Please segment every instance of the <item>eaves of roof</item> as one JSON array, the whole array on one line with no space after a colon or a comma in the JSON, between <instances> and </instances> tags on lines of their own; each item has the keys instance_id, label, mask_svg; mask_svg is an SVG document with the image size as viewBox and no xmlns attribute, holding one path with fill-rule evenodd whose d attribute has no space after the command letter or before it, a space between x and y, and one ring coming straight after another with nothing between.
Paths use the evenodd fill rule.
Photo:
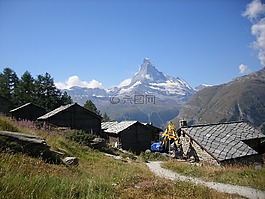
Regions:
<instances>
[{"instance_id":1,"label":"eaves of roof","mask_svg":"<svg viewBox=\"0 0 265 199\"><path fill-rule=\"evenodd\" d=\"M33 105L40 108L45 109L31 102L30 102L28 103L27 103L14 109L10 110L10 112L14 112L20 109L30 105Z\"/></svg>"}]
</instances>

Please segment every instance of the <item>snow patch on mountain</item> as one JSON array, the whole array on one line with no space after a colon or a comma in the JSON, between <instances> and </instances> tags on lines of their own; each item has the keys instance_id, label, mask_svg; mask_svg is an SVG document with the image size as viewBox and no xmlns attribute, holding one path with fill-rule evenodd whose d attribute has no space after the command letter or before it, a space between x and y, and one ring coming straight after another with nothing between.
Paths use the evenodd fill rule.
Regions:
<instances>
[{"instance_id":1,"label":"snow patch on mountain","mask_svg":"<svg viewBox=\"0 0 265 199\"><path fill-rule=\"evenodd\" d=\"M199 91L205 88L213 86L213 85L206 84L202 84L196 87L195 88L196 91Z\"/></svg>"},{"instance_id":2,"label":"snow patch on mountain","mask_svg":"<svg viewBox=\"0 0 265 199\"><path fill-rule=\"evenodd\" d=\"M117 88L121 88L126 86L130 84L132 80L133 79L129 78L124 80L117 86Z\"/></svg>"},{"instance_id":3,"label":"snow patch on mountain","mask_svg":"<svg viewBox=\"0 0 265 199\"><path fill-rule=\"evenodd\" d=\"M133 91L133 90L136 86L141 85L141 81L138 81L136 82L131 86L129 88L123 87L119 92L119 94L129 93L129 92Z\"/></svg>"}]
</instances>

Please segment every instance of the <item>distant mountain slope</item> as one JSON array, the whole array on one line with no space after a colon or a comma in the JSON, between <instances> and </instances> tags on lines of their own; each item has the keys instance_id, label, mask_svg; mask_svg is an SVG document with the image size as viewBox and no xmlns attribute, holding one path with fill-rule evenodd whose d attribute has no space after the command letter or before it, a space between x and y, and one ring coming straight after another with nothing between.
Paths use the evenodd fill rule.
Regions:
<instances>
[{"instance_id":1,"label":"distant mountain slope","mask_svg":"<svg viewBox=\"0 0 265 199\"><path fill-rule=\"evenodd\" d=\"M98 88L94 89L74 87L68 90L67 91L74 101L83 105L87 99L91 99L102 112L106 112L112 119L120 121L121 120L137 120L141 122L152 122L156 125L161 126L178 114L180 108L189 98L195 91L195 90L188 85L184 80L178 77L172 77L164 74L157 70L155 66L149 59L145 58L139 70L130 80L126 85L119 86L108 89L100 89Z\"/></svg>"},{"instance_id":2,"label":"distant mountain slope","mask_svg":"<svg viewBox=\"0 0 265 199\"><path fill-rule=\"evenodd\" d=\"M189 124L196 124L235 121L243 120L260 129L265 133L265 67L261 70L253 73L242 77L237 78L230 82L229 83L216 86L208 87L204 89L199 91L190 98L188 102L184 105L180 111L179 115L173 120L175 124L178 124L179 119L183 119L187 120Z\"/></svg>"}]
</instances>

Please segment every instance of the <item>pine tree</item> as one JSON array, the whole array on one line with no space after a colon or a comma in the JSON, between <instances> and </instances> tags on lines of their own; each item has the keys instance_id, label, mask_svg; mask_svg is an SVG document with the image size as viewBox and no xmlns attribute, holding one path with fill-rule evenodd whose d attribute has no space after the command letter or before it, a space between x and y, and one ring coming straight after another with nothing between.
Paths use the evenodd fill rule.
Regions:
<instances>
[{"instance_id":1,"label":"pine tree","mask_svg":"<svg viewBox=\"0 0 265 199\"><path fill-rule=\"evenodd\" d=\"M27 70L21 77L21 79L18 78L16 74L13 70L9 68L5 68L1 74L0 72L0 96L2 96L11 102L11 107L9 108L14 108L18 106L22 105L28 102L32 102L44 108L48 111L50 111L62 105L66 105L67 104L72 103L72 99L66 92L62 93L59 89L56 88L54 81L50 74L46 73L45 75L38 75L35 80Z\"/></svg>"},{"instance_id":2,"label":"pine tree","mask_svg":"<svg viewBox=\"0 0 265 199\"><path fill-rule=\"evenodd\" d=\"M63 104L61 100L61 93L59 89L57 89L54 83L54 81L50 74L46 73L43 77L43 75L38 75L36 80L35 81L35 89L36 99L37 104L41 106L47 110L48 111L50 111L58 107Z\"/></svg>"},{"instance_id":3,"label":"pine tree","mask_svg":"<svg viewBox=\"0 0 265 199\"><path fill-rule=\"evenodd\" d=\"M29 102L33 102L36 100L35 91L35 81L34 79L28 71L26 71L21 77L21 78L18 82L17 86L15 87L15 91L14 95L15 99L15 105L18 106L22 105Z\"/></svg>"},{"instance_id":4,"label":"pine tree","mask_svg":"<svg viewBox=\"0 0 265 199\"><path fill-rule=\"evenodd\" d=\"M96 106L91 100L87 100L85 104L82 106L85 108L98 115L101 116L101 114L99 110L98 110Z\"/></svg>"},{"instance_id":5,"label":"pine tree","mask_svg":"<svg viewBox=\"0 0 265 199\"><path fill-rule=\"evenodd\" d=\"M61 100L60 104L63 105L74 103L73 102L71 98L72 97L68 95L66 91L64 91L62 95L61 93L61 97L60 102Z\"/></svg>"},{"instance_id":6,"label":"pine tree","mask_svg":"<svg viewBox=\"0 0 265 199\"><path fill-rule=\"evenodd\" d=\"M16 74L12 69L8 68L4 68L3 73L0 74L0 95L4 97L12 103L14 103L15 99L14 98L14 91L19 79L18 78Z\"/></svg>"},{"instance_id":7,"label":"pine tree","mask_svg":"<svg viewBox=\"0 0 265 199\"><path fill-rule=\"evenodd\" d=\"M108 116L106 112L103 114L103 117L102 122L107 122L111 121L110 117Z\"/></svg>"}]
</instances>

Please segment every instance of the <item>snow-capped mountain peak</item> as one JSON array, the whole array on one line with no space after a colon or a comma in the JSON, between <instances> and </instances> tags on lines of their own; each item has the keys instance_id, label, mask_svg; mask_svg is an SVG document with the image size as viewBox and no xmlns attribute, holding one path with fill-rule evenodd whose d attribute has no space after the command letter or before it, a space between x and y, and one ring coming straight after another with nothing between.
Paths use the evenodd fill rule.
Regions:
<instances>
[{"instance_id":1,"label":"snow-capped mountain peak","mask_svg":"<svg viewBox=\"0 0 265 199\"><path fill-rule=\"evenodd\" d=\"M125 95L123 94L130 95L136 93L143 93L141 94L150 93L155 94L160 96L163 98L168 96L172 96L176 95L184 97L189 97L192 93L193 95L194 91L185 81L178 77L172 77L164 74L156 69L155 65L147 58L145 58L142 63L140 69L131 80L129 84L123 86L117 87L121 90L118 91L118 95Z\"/></svg>"},{"instance_id":2,"label":"snow-capped mountain peak","mask_svg":"<svg viewBox=\"0 0 265 199\"><path fill-rule=\"evenodd\" d=\"M166 78L164 74L156 69L153 63L147 58L146 57L141 65L140 69L132 79L130 84L129 86L133 85L137 82L139 81L143 83L145 82L146 83L150 82L157 83L166 81Z\"/></svg>"}]
</instances>

